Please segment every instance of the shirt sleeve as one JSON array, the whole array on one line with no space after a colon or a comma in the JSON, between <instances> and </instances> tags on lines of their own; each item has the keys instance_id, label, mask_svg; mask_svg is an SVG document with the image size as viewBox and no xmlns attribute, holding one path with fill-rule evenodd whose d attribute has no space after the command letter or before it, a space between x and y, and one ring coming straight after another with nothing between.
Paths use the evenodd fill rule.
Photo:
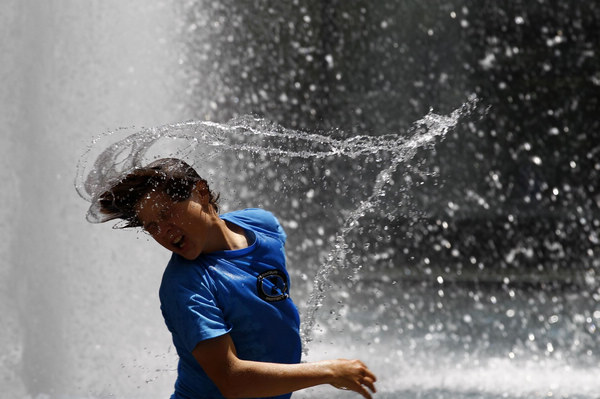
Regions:
<instances>
[{"instance_id":1,"label":"shirt sleeve","mask_svg":"<svg viewBox=\"0 0 600 399\"><path fill-rule=\"evenodd\" d=\"M276 232L277 237L285 246L285 244L287 237L287 236L283 228L277 219L273 216L273 218L275 222L277 227Z\"/></svg>"},{"instance_id":2,"label":"shirt sleeve","mask_svg":"<svg viewBox=\"0 0 600 399\"><path fill-rule=\"evenodd\" d=\"M204 280L191 278L183 279L175 278L161 287L161 309L167 326L174 336L177 336L184 348L191 352L199 342L226 334L232 329L225 322L223 313L214 295Z\"/></svg>"},{"instance_id":3,"label":"shirt sleeve","mask_svg":"<svg viewBox=\"0 0 600 399\"><path fill-rule=\"evenodd\" d=\"M271 212L257 208L249 208L241 211L236 211L223 215L222 218L229 220L235 223L241 224L252 229L275 238L285 244L287 237L283 228L276 217Z\"/></svg>"}]
</instances>

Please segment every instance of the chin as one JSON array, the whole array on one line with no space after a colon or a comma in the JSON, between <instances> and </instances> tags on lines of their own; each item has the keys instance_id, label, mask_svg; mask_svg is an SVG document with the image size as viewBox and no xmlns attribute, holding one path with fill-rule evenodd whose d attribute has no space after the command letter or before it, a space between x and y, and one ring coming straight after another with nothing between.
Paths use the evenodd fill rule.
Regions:
<instances>
[{"instance_id":1,"label":"chin","mask_svg":"<svg viewBox=\"0 0 600 399\"><path fill-rule=\"evenodd\" d=\"M197 258L200 254L193 253L187 252L182 252L178 251L177 253L184 258L188 260L193 260Z\"/></svg>"}]
</instances>

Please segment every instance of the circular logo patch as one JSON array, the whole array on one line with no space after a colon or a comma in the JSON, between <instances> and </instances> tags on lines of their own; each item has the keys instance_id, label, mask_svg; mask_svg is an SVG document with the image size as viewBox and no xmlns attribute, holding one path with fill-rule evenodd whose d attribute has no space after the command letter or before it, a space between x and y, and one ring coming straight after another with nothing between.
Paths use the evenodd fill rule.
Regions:
<instances>
[{"instance_id":1,"label":"circular logo patch","mask_svg":"<svg viewBox=\"0 0 600 399\"><path fill-rule=\"evenodd\" d=\"M288 298L288 285L287 276L282 271L276 270L272 270L260 274L257 279L257 291L260 298L266 301L271 302L280 301Z\"/></svg>"}]
</instances>

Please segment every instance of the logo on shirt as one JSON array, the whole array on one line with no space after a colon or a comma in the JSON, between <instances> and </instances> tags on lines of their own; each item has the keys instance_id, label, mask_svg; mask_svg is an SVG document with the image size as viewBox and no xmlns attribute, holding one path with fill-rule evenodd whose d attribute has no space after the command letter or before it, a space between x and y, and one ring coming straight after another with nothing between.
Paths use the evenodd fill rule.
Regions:
<instances>
[{"instance_id":1,"label":"logo on shirt","mask_svg":"<svg viewBox=\"0 0 600 399\"><path fill-rule=\"evenodd\" d=\"M287 277L281 270L271 270L270 271L264 272L259 275L257 279L257 291L260 298L266 301L273 302L284 300L288 298L289 288Z\"/></svg>"}]
</instances>

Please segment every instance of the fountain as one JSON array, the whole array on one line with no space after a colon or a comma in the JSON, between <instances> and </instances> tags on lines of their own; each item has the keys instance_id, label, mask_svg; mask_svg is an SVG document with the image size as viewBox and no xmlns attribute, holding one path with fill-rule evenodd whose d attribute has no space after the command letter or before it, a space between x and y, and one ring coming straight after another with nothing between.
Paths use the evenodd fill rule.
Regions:
<instances>
[{"instance_id":1,"label":"fountain","mask_svg":"<svg viewBox=\"0 0 600 399\"><path fill-rule=\"evenodd\" d=\"M595 35L600 8L592 2L574 4L564 1L484 5L477 2L380 2L298 1L273 4L226 1L92 2L83 6L75 1L35 3L10 0L1 6L0 29L8 40L1 45L7 60L0 68L7 89L1 94L0 120L5 127L2 139L3 227L0 305L2 312L0 377L3 393L12 398L161 398L170 394L176 360L158 310L156 291L167 256L143 235L85 222L86 205L74 192L71 181L79 156L92 137L120 126L162 126L166 129L125 128L108 137L138 132L213 131L212 146L186 145L175 139L159 148L193 158L222 195L226 209L254 206L274 209L290 235L288 251L293 293L305 319L304 334L308 360L338 356L362 358L380 377L378 397L451 398L594 397L598 390L599 244L598 150L598 51ZM427 130L411 129L412 122L450 114L473 92L481 100L478 108L408 158L382 148L400 148ZM295 393L294 397L345 397L349 394L322 387ZM241 151L221 150L219 142ZM226 174L247 165L243 173Z\"/></svg>"}]
</instances>

